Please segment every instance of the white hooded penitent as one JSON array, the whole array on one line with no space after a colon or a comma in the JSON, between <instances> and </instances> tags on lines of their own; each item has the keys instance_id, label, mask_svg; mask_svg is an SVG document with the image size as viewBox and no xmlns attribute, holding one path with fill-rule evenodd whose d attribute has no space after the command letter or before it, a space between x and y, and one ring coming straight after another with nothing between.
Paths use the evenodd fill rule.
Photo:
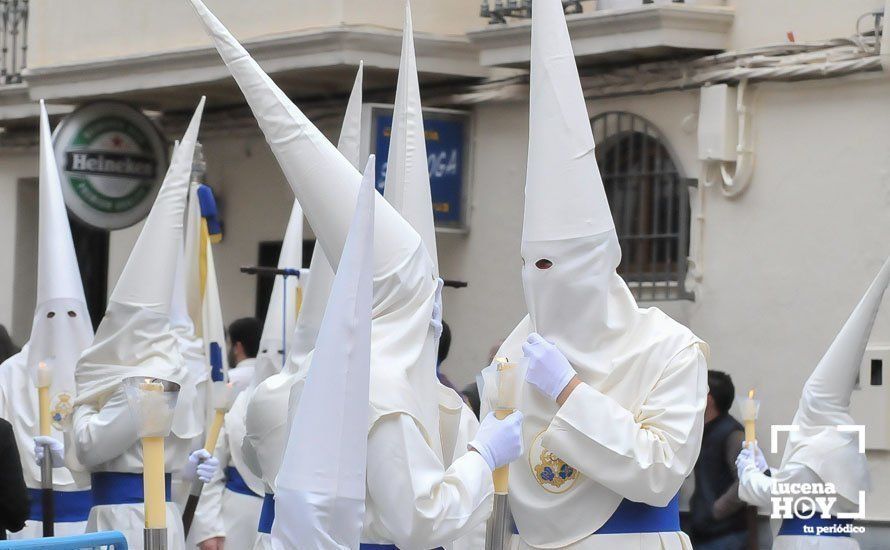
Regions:
<instances>
[{"instance_id":1,"label":"white hooded penitent","mask_svg":"<svg viewBox=\"0 0 890 550\"><path fill-rule=\"evenodd\" d=\"M175 151L163 184L114 290L92 346L84 352L77 366L77 404L91 403L100 408L103 398L118 388L122 377L143 376L167 380L181 385L187 374L177 341L170 324L171 302L183 235L183 221L193 158L204 102L203 97L179 145Z\"/></svg>"},{"instance_id":2,"label":"white hooded penitent","mask_svg":"<svg viewBox=\"0 0 890 550\"><path fill-rule=\"evenodd\" d=\"M27 487L40 488L40 469L31 456L34 446L32 437L39 435L39 409L35 385L37 369L42 361L52 368L52 383L50 389L51 412L58 417L53 419L52 436L62 442L61 432L68 422L75 395L75 367L80 354L93 340L93 331L86 303L59 176L46 108L40 101L39 210L37 297L29 344L2 366L2 388L5 410L0 412L13 426L18 448L23 458L21 464ZM67 491L89 487L89 480L83 474L56 467L53 477L54 489Z\"/></svg>"},{"instance_id":3,"label":"white hooded penitent","mask_svg":"<svg viewBox=\"0 0 890 550\"><path fill-rule=\"evenodd\" d=\"M247 452L256 456L258 471L268 485L272 488L280 465L286 441L289 416L287 412L292 391L299 392L308 367L308 359L314 347L335 274L321 246L316 246L313 251L301 309L289 348L287 362L282 372L271 377L258 386L250 402L245 418L247 425L240 428L242 434L246 433L245 446L252 448ZM360 147L363 67L360 63L348 102L341 130L338 149L353 165L357 167ZM233 456L241 453L239 449L232 451Z\"/></svg>"},{"instance_id":4,"label":"white hooded penitent","mask_svg":"<svg viewBox=\"0 0 890 550\"><path fill-rule=\"evenodd\" d=\"M858 506L859 492L869 490L870 481L865 453L860 453L857 432L839 432L836 427L856 424L850 413L851 396L856 384L864 354L872 328L890 279L890 259L887 259L879 272L806 382L793 423L800 428L796 431L790 432L782 460L782 469L792 465L802 465L812 470L825 482L833 483L839 495Z\"/></svg>"},{"instance_id":5,"label":"white hooded penitent","mask_svg":"<svg viewBox=\"0 0 890 550\"><path fill-rule=\"evenodd\" d=\"M525 383L522 398L524 448L527 456L510 469L510 505L522 539L535 547L567 546L592 534L611 516L623 498L658 506L667 504L695 463L702 426L700 418L705 398L703 342L655 308L640 309L617 271L622 255L595 154L595 145L561 1L536 0L532 19L531 42L529 143L522 242L522 277L528 315L507 339L497 354L515 361L523 356L522 345L530 333L537 332L555 345L584 383L561 408ZM640 424L650 403L675 409L678 413ZM677 369L670 384L659 380L670 369ZM564 477L548 477L545 472L558 471L567 463ZM486 382L485 401L490 402L493 384ZM595 411L599 420L595 424L583 411Z\"/></svg>"},{"instance_id":6,"label":"white hooded penitent","mask_svg":"<svg viewBox=\"0 0 890 550\"><path fill-rule=\"evenodd\" d=\"M372 423L386 414L404 413L414 417L435 450L439 448L437 380L420 358L426 345L433 345L429 327L436 285L432 274L432 265L417 232L379 195L375 200L375 301L375 319L373 324L371 397ZM200 0L190 0L242 91L321 245L332 266L338 265L352 216L351 202L357 197L361 175L270 79Z\"/></svg>"},{"instance_id":7,"label":"white hooded penitent","mask_svg":"<svg viewBox=\"0 0 890 550\"><path fill-rule=\"evenodd\" d=\"M310 369L293 417L282 465L276 484L276 519L271 536L285 547L302 546L321 549L358 548L364 515L365 482L371 343L371 322L373 277L374 155L369 159L355 209L355 213L324 315Z\"/></svg>"}]
</instances>

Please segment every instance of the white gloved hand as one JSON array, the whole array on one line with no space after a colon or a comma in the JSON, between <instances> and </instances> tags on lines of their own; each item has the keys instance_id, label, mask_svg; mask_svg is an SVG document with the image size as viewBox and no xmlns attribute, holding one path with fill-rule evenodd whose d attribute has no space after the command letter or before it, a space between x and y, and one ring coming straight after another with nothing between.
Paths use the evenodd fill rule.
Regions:
<instances>
[{"instance_id":1,"label":"white gloved hand","mask_svg":"<svg viewBox=\"0 0 890 550\"><path fill-rule=\"evenodd\" d=\"M756 440L750 445L744 442L743 443L743 449L749 449L753 447L755 465L760 472L762 473L766 472L769 468L764 455L759 447L758 443Z\"/></svg>"},{"instance_id":2,"label":"white gloved hand","mask_svg":"<svg viewBox=\"0 0 890 550\"><path fill-rule=\"evenodd\" d=\"M531 333L523 345L523 354L529 360L525 380L554 401L573 378L577 374L569 362L556 346L546 340L537 333Z\"/></svg>"},{"instance_id":3,"label":"white gloved hand","mask_svg":"<svg viewBox=\"0 0 890 550\"><path fill-rule=\"evenodd\" d=\"M42 466L45 458L45 447L49 446L51 457L51 461L53 468L64 467L64 446L62 442L54 438L47 436L38 436L33 438L36 463Z\"/></svg>"},{"instance_id":4,"label":"white gloved hand","mask_svg":"<svg viewBox=\"0 0 890 550\"><path fill-rule=\"evenodd\" d=\"M435 339L439 340L443 331L442 310L442 291L444 284L443 279L437 277L437 286L435 294L435 299L430 324L434 331Z\"/></svg>"},{"instance_id":5,"label":"white gloved hand","mask_svg":"<svg viewBox=\"0 0 890 550\"><path fill-rule=\"evenodd\" d=\"M198 449L190 454L188 458L188 462L182 474L184 479L194 479L195 477L207 484L219 469L219 461L204 449Z\"/></svg>"},{"instance_id":6,"label":"white gloved hand","mask_svg":"<svg viewBox=\"0 0 890 550\"><path fill-rule=\"evenodd\" d=\"M515 411L502 420L497 419L494 412L490 412L482 421L474 439L468 444L480 454L492 470L510 463L522 455L522 415L521 411Z\"/></svg>"},{"instance_id":7,"label":"white gloved hand","mask_svg":"<svg viewBox=\"0 0 890 550\"><path fill-rule=\"evenodd\" d=\"M754 450L746 446L741 451L737 457L735 462L737 469L738 480L743 479L743 475L747 469L756 468L759 470L755 456Z\"/></svg>"}]
</instances>

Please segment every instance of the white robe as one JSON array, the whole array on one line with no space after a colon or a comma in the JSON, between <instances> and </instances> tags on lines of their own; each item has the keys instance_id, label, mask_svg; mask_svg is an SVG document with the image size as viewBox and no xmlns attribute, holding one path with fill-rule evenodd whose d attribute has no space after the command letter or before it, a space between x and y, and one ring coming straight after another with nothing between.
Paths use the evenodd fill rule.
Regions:
<instances>
[{"instance_id":1,"label":"white robe","mask_svg":"<svg viewBox=\"0 0 890 550\"><path fill-rule=\"evenodd\" d=\"M367 477L368 489L362 541L366 543L392 543L401 548L433 548L441 546L447 550L476 550L484 545L485 520L490 515L493 501L493 483L490 469L478 453L467 451L467 444L475 434L478 422L454 391L440 385L440 434L444 441L452 442L444 464L423 437L421 431L408 414L394 414L383 417L371 429L369 435ZM259 450L263 480L272 487L281 461L272 459L282 453L287 430L286 422L268 427L264 434L247 434L247 444ZM292 389L297 400L304 380L294 375L281 374L272 377L263 384L267 390L274 388L286 400ZM254 546L254 550L271 550L273 546L270 535L260 533Z\"/></svg>"},{"instance_id":2,"label":"white robe","mask_svg":"<svg viewBox=\"0 0 890 550\"><path fill-rule=\"evenodd\" d=\"M82 404L75 410L73 435L77 459L86 470L93 472L116 472L142 474L143 466L141 442L137 434L137 425L129 409L123 389L119 387L99 411L89 404ZM116 530L124 534L131 549L143 550L144 504L96 505L91 511L86 530L90 532ZM165 461L167 473L176 472L184 465L191 450L189 441L171 435L165 439ZM185 550L185 544L180 507L172 502L167 502L167 515L168 550Z\"/></svg>"},{"instance_id":3,"label":"white robe","mask_svg":"<svg viewBox=\"0 0 890 550\"><path fill-rule=\"evenodd\" d=\"M227 414L213 455L220 461L219 471L203 488L189 535L189 542L196 544L214 537L225 537L225 547L236 549L253 549L257 536L257 528L262 506L263 482L254 476L239 458L246 405L249 397L248 393L242 392L238 396ZM261 496L259 498L231 491L226 488L225 469L230 466L235 467L244 479L249 488Z\"/></svg>"},{"instance_id":4,"label":"white robe","mask_svg":"<svg viewBox=\"0 0 890 550\"><path fill-rule=\"evenodd\" d=\"M558 514L525 515L523 524L530 532L552 532L560 529L558 521L564 521L573 532L583 532L585 515L606 512L609 516L623 497L656 506L655 497L667 501L674 495L695 464L702 435L704 398L706 394L706 359L699 345L691 345L676 355L654 381L639 379L650 375L642 372L618 373L598 382L599 391L586 382L577 387L550 419L528 410L546 410L535 390L526 385L522 396L524 456L511 465L510 488L511 505L517 498L534 508L546 508L547 501L563 510ZM608 550L629 548L651 550L689 550L693 547L686 533L678 532L595 535L590 534L571 541L535 546L514 535L512 545L519 549L557 548L576 550ZM533 469L541 460L541 452L550 449L576 470L577 476L558 489L549 490L538 483ZM508 357L522 357L520 343L528 332L522 323L501 348L511 348ZM483 414L491 410L496 383L486 378L482 400ZM603 494L614 502L588 497ZM579 490L590 490L590 495L576 494ZM639 388L651 388L646 396ZM513 505L514 516L520 507Z\"/></svg>"},{"instance_id":5,"label":"white robe","mask_svg":"<svg viewBox=\"0 0 890 550\"><path fill-rule=\"evenodd\" d=\"M28 346L8 359L0 367L0 417L8 419L13 426L26 486L31 489L41 489L40 470L35 461L33 437L39 435L37 403L37 391L27 369L27 360ZM81 474L73 473L64 467L54 469L54 491L80 491L89 490L89 478ZM8 533L9 540L17 540L43 537L43 527L40 521L27 520L24 528L16 533ZM75 535L84 533L87 521L73 522L57 522L54 526L55 536ZM65 440L63 433L54 428L51 435L61 441ZM23 408L31 409L31 414L23 414ZM51 400L56 403L59 399L55 397Z\"/></svg>"},{"instance_id":6,"label":"white robe","mask_svg":"<svg viewBox=\"0 0 890 550\"><path fill-rule=\"evenodd\" d=\"M812 470L800 463L789 463L785 467L771 471L771 476L767 476L759 471L756 467L750 466L744 471L739 481L739 497L750 504L771 509L772 487L774 483L821 483L822 479ZM784 535L774 537L773 550L859 550L859 543L851 537L830 537L791 535ZM835 511L849 513L857 510L858 505L850 502L838 494Z\"/></svg>"}]
</instances>

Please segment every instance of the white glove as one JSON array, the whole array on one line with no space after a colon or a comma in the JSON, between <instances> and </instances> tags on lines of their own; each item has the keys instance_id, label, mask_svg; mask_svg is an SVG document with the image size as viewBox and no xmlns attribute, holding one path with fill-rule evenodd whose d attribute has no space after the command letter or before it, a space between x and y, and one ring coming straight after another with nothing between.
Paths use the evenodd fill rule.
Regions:
<instances>
[{"instance_id":1,"label":"white glove","mask_svg":"<svg viewBox=\"0 0 890 550\"><path fill-rule=\"evenodd\" d=\"M188 458L188 462L182 474L184 479L193 479L197 476L198 479L205 483L209 482L219 469L219 461L204 449L198 449L190 454Z\"/></svg>"},{"instance_id":2,"label":"white glove","mask_svg":"<svg viewBox=\"0 0 890 550\"><path fill-rule=\"evenodd\" d=\"M493 470L514 461L522 455L522 415L521 411L515 411L502 420L497 419L494 412L490 412L482 421L474 439L468 445L474 449L484 458L489 467Z\"/></svg>"},{"instance_id":3,"label":"white glove","mask_svg":"<svg viewBox=\"0 0 890 550\"><path fill-rule=\"evenodd\" d=\"M546 340L540 335L532 332L523 346L523 352L528 361L528 365L525 380L551 399L555 401L559 395L576 374L569 362L556 346Z\"/></svg>"},{"instance_id":4,"label":"white glove","mask_svg":"<svg viewBox=\"0 0 890 550\"><path fill-rule=\"evenodd\" d=\"M769 468L765 458L756 440L750 445L744 442L742 443L743 451L749 451L753 448L754 463L757 469L762 473L766 472Z\"/></svg>"},{"instance_id":5,"label":"white glove","mask_svg":"<svg viewBox=\"0 0 890 550\"><path fill-rule=\"evenodd\" d=\"M435 299L430 324L434 331L435 339L439 340L443 331L442 312L442 291L444 282L441 278L437 278L437 286L435 294Z\"/></svg>"},{"instance_id":6,"label":"white glove","mask_svg":"<svg viewBox=\"0 0 890 550\"><path fill-rule=\"evenodd\" d=\"M743 442L743 447L736 459L736 463L738 478L741 480L745 471L753 468L762 473L769 469L765 459L756 442L752 445L748 445Z\"/></svg>"},{"instance_id":7,"label":"white glove","mask_svg":"<svg viewBox=\"0 0 890 550\"><path fill-rule=\"evenodd\" d=\"M47 436L38 436L33 438L36 463L42 466L45 458L45 446L49 446L53 468L64 467L64 446L62 442L54 438Z\"/></svg>"}]
</instances>

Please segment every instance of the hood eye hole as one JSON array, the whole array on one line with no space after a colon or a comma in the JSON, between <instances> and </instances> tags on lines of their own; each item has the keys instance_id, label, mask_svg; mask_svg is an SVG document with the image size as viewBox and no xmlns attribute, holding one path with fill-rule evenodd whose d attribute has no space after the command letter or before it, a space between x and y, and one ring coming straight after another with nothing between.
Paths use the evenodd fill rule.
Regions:
<instances>
[{"instance_id":1,"label":"hood eye hole","mask_svg":"<svg viewBox=\"0 0 890 550\"><path fill-rule=\"evenodd\" d=\"M47 318L54 318L55 316L55 312L53 311L51 311L47 313Z\"/></svg>"},{"instance_id":2,"label":"hood eye hole","mask_svg":"<svg viewBox=\"0 0 890 550\"><path fill-rule=\"evenodd\" d=\"M535 267L542 270L546 270L552 267L553 266L553 262L551 260L547 259L540 259L535 262Z\"/></svg>"},{"instance_id":3,"label":"hood eye hole","mask_svg":"<svg viewBox=\"0 0 890 550\"><path fill-rule=\"evenodd\" d=\"M74 311L68 311L67 314L69 317L73 318L77 317L77 313Z\"/></svg>"}]
</instances>

